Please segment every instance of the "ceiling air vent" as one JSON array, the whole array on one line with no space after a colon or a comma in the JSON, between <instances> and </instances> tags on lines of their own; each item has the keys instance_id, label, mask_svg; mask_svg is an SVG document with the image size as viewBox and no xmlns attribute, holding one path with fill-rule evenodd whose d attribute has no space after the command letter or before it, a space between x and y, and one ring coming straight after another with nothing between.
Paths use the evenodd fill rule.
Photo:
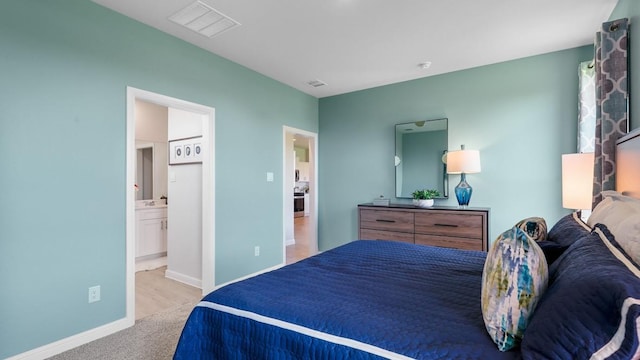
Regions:
<instances>
[{"instance_id":1,"label":"ceiling air vent","mask_svg":"<svg viewBox=\"0 0 640 360\"><path fill-rule=\"evenodd\" d=\"M207 37L211 38L241 24L200 1L195 2L170 17L169 20L186 27L191 30Z\"/></svg>"},{"instance_id":2,"label":"ceiling air vent","mask_svg":"<svg viewBox=\"0 0 640 360\"><path fill-rule=\"evenodd\" d=\"M320 80L316 79L316 80L309 81L307 84L311 86L316 88L319 87L327 85L326 83Z\"/></svg>"}]
</instances>

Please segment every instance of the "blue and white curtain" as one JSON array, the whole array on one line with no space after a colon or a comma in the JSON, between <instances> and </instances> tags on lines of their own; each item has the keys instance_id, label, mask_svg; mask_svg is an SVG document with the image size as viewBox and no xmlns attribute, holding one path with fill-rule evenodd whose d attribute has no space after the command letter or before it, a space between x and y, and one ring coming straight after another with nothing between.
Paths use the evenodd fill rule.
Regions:
<instances>
[{"instance_id":1,"label":"blue and white curtain","mask_svg":"<svg viewBox=\"0 0 640 360\"><path fill-rule=\"evenodd\" d=\"M593 196L592 207L596 206L602 199L600 193L605 190L615 190L615 146L617 139L628 132L629 105L628 100L628 33L629 23L627 18L602 23L602 31L596 34L594 67L595 73L594 81L595 87L595 120L592 126L591 117L592 112L590 103L580 104L579 135L578 148L579 152L588 152L592 143L595 158ZM582 79L583 75L581 63L580 72L581 77L580 92L588 91L588 78L583 86ZM586 79L590 73L586 69L584 73ZM590 64L583 65L588 69Z\"/></svg>"},{"instance_id":2,"label":"blue and white curtain","mask_svg":"<svg viewBox=\"0 0 640 360\"><path fill-rule=\"evenodd\" d=\"M594 60L579 63L579 115L578 128L577 153L589 153L594 152L595 144L596 110L596 90L595 81L596 73Z\"/></svg>"}]
</instances>

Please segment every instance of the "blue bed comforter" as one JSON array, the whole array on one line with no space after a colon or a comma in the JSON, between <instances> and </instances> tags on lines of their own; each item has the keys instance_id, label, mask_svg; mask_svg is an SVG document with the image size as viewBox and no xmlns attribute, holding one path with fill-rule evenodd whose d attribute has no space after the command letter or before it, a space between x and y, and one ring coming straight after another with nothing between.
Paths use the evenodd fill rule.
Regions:
<instances>
[{"instance_id":1,"label":"blue bed comforter","mask_svg":"<svg viewBox=\"0 0 640 360\"><path fill-rule=\"evenodd\" d=\"M383 241L356 241L305 260L219 289L206 296L190 315L176 350L174 359L287 359L365 359L388 358L450 359L513 359L519 356L518 352L499 352L485 330L480 307L481 277L486 253L430 247Z\"/></svg>"}]
</instances>

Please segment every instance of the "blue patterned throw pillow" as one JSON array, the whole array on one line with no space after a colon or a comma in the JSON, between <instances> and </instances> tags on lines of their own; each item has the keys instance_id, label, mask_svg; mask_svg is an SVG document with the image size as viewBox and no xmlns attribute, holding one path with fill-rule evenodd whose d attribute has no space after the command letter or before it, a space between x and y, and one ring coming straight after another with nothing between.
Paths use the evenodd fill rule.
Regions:
<instances>
[{"instance_id":1,"label":"blue patterned throw pillow","mask_svg":"<svg viewBox=\"0 0 640 360\"><path fill-rule=\"evenodd\" d=\"M499 351L506 351L518 346L539 299L547 288L548 276L548 268L543 251L522 229L515 227L500 235L493 244L487 256L483 271L481 300L483 317L487 331L492 339L497 344Z\"/></svg>"}]
</instances>

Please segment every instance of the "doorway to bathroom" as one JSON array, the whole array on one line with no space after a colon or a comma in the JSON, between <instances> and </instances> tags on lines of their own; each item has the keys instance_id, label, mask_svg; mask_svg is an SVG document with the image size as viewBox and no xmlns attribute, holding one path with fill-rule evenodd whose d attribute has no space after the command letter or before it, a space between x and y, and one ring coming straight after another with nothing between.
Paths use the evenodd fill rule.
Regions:
<instances>
[{"instance_id":1,"label":"doorway to bathroom","mask_svg":"<svg viewBox=\"0 0 640 360\"><path fill-rule=\"evenodd\" d=\"M150 288L165 284L166 277L178 281L177 287L186 286L197 288L196 297L211 291L214 286L214 256L215 238L214 221L205 219L215 219L214 210L214 138L215 112L213 108L134 88L127 87L127 176L126 180L127 206L126 236L127 320L133 322L136 317L136 292L148 292L136 284L137 279L154 282ZM167 147L160 146L159 156L167 159L166 184L161 179L158 186L154 186L154 199L136 201L136 195L140 190L136 183L138 169L136 165L137 159L136 133L144 130L138 129L136 103L149 104L157 109L164 108L167 114ZM135 240L142 226L135 212L151 210L146 207L163 208L165 199L160 197L167 198L166 212L167 217L158 221L159 228L154 230L153 235L164 232L166 236L166 269L162 263L148 266L152 268L161 266L143 280L136 273L136 258L148 260L162 253L163 247L150 248L143 245L143 251L153 250L153 254L141 251L141 244ZM202 154L193 161L178 161L172 152L197 145ZM183 291L167 289L164 294L170 294ZM138 139L138 145L145 143L142 139ZM153 311L146 308L142 313ZM166 195L160 194L166 188ZM150 299L151 304L158 302ZM159 294L152 290L154 296Z\"/></svg>"}]
</instances>

